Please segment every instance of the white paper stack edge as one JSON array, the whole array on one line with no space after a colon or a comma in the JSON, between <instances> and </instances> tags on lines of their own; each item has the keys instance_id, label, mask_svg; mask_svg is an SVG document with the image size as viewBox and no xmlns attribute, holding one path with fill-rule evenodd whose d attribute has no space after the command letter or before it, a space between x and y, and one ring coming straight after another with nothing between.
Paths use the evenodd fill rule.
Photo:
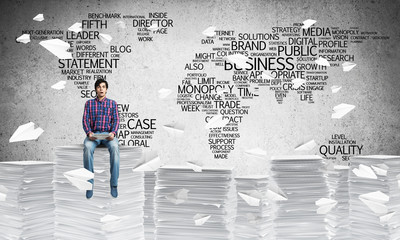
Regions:
<instances>
[{"instance_id":1,"label":"white paper stack edge","mask_svg":"<svg viewBox=\"0 0 400 240\"><path fill-rule=\"evenodd\" d=\"M327 178L329 189L330 194L329 198L333 200L337 201L336 206L330 211L326 214L326 219L328 232L331 239L338 240L346 240L350 239L350 231L349 208L349 166L334 166L334 169L328 170L327 174L328 178Z\"/></svg>"},{"instance_id":2,"label":"white paper stack edge","mask_svg":"<svg viewBox=\"0 0 400 240\"><path fill-rule=\"evenodd\" d=\"M272 228L271 205L267 200L266 196L268 188L268 175L255 175L253 176L243 176L235 178L238 197L237 214L234 233L235 235L235 239L251 239L255 240L262 239L272 239Z\"/></svg>"},{"instance_id":3,"label":"white paper stack edge","mask_svg":"<svg viewBox=\"0 0 400 240\"><path fill-rule=\"evenodd\" d=\"M113 198L110 194L110 188L109 153L106 147L97 147L94 154L94 193L92 199L86 199L85 190L80 190L71 184L63 175L65 172L81 168L83 164L83 145L57 147L55 151L55 170L54 174L55 188L55 235L56 239L74 239L78 240L89 239L144 239L143 219L144 191L143 172L134 172L131 170L140 163L141 152L141 148L126 147L120 146L120 171L118 185L118 198Z\"/></svg>"},{"instance_id":4,"label":"white paper stack edge","mask_svg":"<svg viewBox=\"0 0 400 240\"><path fill-rule=\"evenodd\" d=\"M400 191L399 187L400 173L400 156L395 156L375 155L373 156L358 156L350 158L352 169L350 176L350 217L351 239L357 239L370 240L374 239L389 240L400 239Z\"/></svg>"},{"instance_id":5,"label":"white paper stack edge","mask_svg":"<svg viewBox=\"0 0 400 240\"><path fill-rule=\"evenodd\" d=\"M286 156L272 157L271 170L272 177L278 186L289 198L285 201L280 201L276 203L277 208L275 213L274 226L275 238L289 240L321 240L328 239L328 234L324 220L325 214L317 214L317 207L314 203L319 199L328 197L328 189L325 175L325 166L321 157L317 156L300 155L298 156Z\"/></svg>"},{"instance_id":6,"label":"white paper stack edge","mask_svg":"<svg viewBox=\"0 0 400 240\"><path fill-rule=\"evenodd\" d=\"M0 192L1 196L0 203L0 239L54 239L54 205L52 180L53 170L53 163L36 161L18 161L14 162L0 162Z\"/></svg>"},{"instance_id":7,"label":"white paper stack edge","mask_svg":"<svg viewBox=\"0 0 400 240\"><path fill-rule=\"evenodd\" d=\"M154 199L155 191L154 189L156 181L156 172L154 171L145 171L144 174L144 184L145 194L144 215L144 229L145 239L148 240L153 240L155 237L154 232L155 234L154 212Z\"/></svg>"},{"instance_id":8,"label":"white paper stack edge","mask_svg":"<svg viewBox=\"0 0 400 240\"><path fill-rule=\"evenodd\" d=\"M181 166L164 166L158 169L157 174L155 202L155 213L156 235L156 240L184 240L225 239L234 239L233 232L235 220L237 203L235 183L232 174L232 169L214 168L203 167L202 172L194 172L193 169Z\"/></svg>"}]
</instances>

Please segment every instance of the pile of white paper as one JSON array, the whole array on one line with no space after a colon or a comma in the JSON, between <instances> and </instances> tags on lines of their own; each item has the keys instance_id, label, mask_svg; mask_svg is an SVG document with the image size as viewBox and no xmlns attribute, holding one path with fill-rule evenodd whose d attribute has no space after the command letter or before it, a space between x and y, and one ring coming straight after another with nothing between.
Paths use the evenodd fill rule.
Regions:
<instances>
[{"instance_id":1,"label":"pile of white paper","mask_svg":"<svg viewBox=\"0 0 400 240\"><path fill-rule=\"evenodd\" d=\"M156 179L156 172L154 171L147 171L145 172L144 173L144 187L145 193L144 214L144 229L145 239L152 240L154 239L155 226L154 219L154 196L155 190L154 190Z\"/></svg>"},{"instance_id":2,"label":"pile of white paper","mask_svg":"<svg viewBox=\"0 0 400 240\"><path fill-rule=\"evenodd\" d=\"M77 239L75 240L92 239L144 239L143 219L144 191L143 172L133 172L132 169L140 163L141 152L141 148L126 147L120 146L120 172L118 184L118 198L113 198L110 194L110 176L109 153L107 148L103 146L97 147L94 154L94 193L92 199L86 199L86 190L80 190L69 181L64 175L67 172L83 167L83 145L68 146L57 147L55 151L55 171L54 175L55 187L55 239Z\"/></svg>"},{"instance_id":3,"label":"pile of white paper","mask_svg":"<svg viewBox=\"0 0 400 240\"><path fill-rule=\"evenodd\" d=\"M326 215L327 228L329 232L330 239L341 240L346 240L351 239L350 236L349 207L349 166L342 166L336 165L333 169L328 171L328 177L327 179L330 192L330 199L337 201L336 206L331 209Z\"/></svg>"},{"instance_id":4,"label":"pile of white paper","mask_svg":"<svg viewBox=\"0 0 400 240\"><path fill-rule=\"evenodd\" d=\"M258 176L249 176L237 177L235 178L238 195L237 214L235 228L235 239L272 239L272 228L271 205L267 200L266 196L268 189L268 176L264 175Z\"/></svg>"},{"instance_id":5,"label":"pile of white paper","mask_svg":"<svg viewBox=\"0 0 400 240\"><path fill-rule=\"evenodd\" d=\"M0 200L0 239L54 239L53 235L54 231L54 205L52 179L53 173L53 163L48 162L30 161L19 161L15 162L0 162L0 190L2 198Z\"/></svg>"},{"instance_id":6,"label":"pile of white paper","mask_svg":"<svg viewBox=\"0 0 400 240\"><path fill-rule=\"evenodd\" d=\"M234 239L233 230L235 221L237 200L237 195L235 186L235 182L232 175L232 169L210 168L203 167L201 172L196 172L191 168L184 166L162 166L157 172L156 190L155 197L155 213L156 235L157 240L171 239L178 240L198 240L211 239L215 240L220 239Z\"/></svg>"},{"instance_id":7,"label":"pile of white paper","mask_svg":"<svg viewBox=\"0 0 400 240\"><path fill-rule=\"evenodd\" d=\"M370 240L375 239L386 240L399 239L400 233L400 191L399 186L400 174L400 156L385 156L357 156L351 158L352 170L349 177L350 181L349 193L350 195L350 217L351 239L357 239Z\"/></svg>"},{"instance_id":8,"label":"pile of white paper","mask_svg":"<svg viewBox=\"0 0 400 240\"><path fill-rule=\"evenodd\" d=\"M328 239L328 234L324 220L326 215L317 213L318 207L316 203L319 199L328 197L328 189L325 177L325 168L322 157L317 156L302 155L298 156L288 156L272 157L271 170L272 177L275 182L287 197L287 201L280 201L276 204L276 208L274 223L274 230L276 239L295 240L319 240Z\"/></svg>"}]
</instances>

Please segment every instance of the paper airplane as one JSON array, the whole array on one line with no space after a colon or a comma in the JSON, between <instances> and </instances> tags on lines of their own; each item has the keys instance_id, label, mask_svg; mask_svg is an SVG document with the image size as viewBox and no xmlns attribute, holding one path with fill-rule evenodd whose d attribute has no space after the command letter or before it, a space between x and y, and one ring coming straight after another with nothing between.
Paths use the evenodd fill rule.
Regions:
<instances>
[{"instance_id":1,"label":"paper airplane","mask_svg":"<svg viewBox=\"0 0 400 240\"><path fill-rule=\"evenodd\" d=\"M380 216L380 222L382 223L386 223L394 216L395 212L390 212L390 213Z\"/></svg>"},{"instance_id":2,"label":"paper airplane","mask_svg":"<svg viewBox=\"0 0 400 240\"><path fill-rule=\"evenodd\" d=\"M91 172L84 168L80 168L78 169L72 170L64 173L63 175L71 182L71 184L78 188L80 190L92 190L93 186L91 182L89 182L87 181L94 178L94 173Z\"/></svg>"},{"instance_id":3,"label":"paper airplane","mask_svg":"<svg viewBox=\"0 0 400 240\"><path fill-rule=\"evenodd\" d=\"M146 29L153 31L159 29L159 27L157 23L154 23L149 27Z\"/></svg>"},{"instance_id":4,"label":"paper airplane","mask_svg":"<svg viewBox=\"0 0 400 240\"><path fill-rule=\"evenodd\" d=\"M339 119L343 117L345 115L351 111L356 107L353 105L343 103L338 105L333 108L334 112L331 117L331 118L335 119Z\"/></svg>"},{"instance_id":5,"label":"paper airplane","mask_svg":"<svg viewBox=\"0 0 400 240\"><path fill-rule=\"evenodd\" d=\"M29 123L19 126L9 140L10 144L12 142L24 141L31 140L36 140L44 131L43 129L39 127L35 129L34 128L34 124L33 122L29 122Z\"/></svg>"},{"instance_id":6,"label":"paper airplane","mask_svg":"<svg viewBox=\"0 0 400 240\"><path fill-rule=\"evenodd\" d=\"M302 28L304 29L307 29L311 26L317 22L316 20L308 19L304 21L303 20L303 24Z\"/></svg>"},{"instance_id":7,"label":"paper airplane","mask_svg":"<svg viewBox=\"0 0 400 240\"><path fill-rule=\"evenodd\" d=\"M171 124L163 125L164 130L166 130L169 135L172 136L181 136L184 132L184 128L183 124L179 123L173 123Z\"/></svg>"},{"instance_id":8,"label":"paper airplane","mask_svg":"<svg viewBox=\"0 0 400 240\"><path fill-rule=\"evenodd\" d=\"M336 93L343 87L341 86L337 86L335 85L331 87L331 89L332 93Z\"/></svg>"},{"instance_id":9,"label":"paper airplane","mask_svg":"<svg viewBox=\"0 0 400 240\"><path fill-rule=\"evenodd\" d=\"M373 192L365 194L360 195L359 198L363 203L367 205L367 207L375 213L378 214L387 214L388 212L388 207L384 204L389 201L389 196L379 191L375 191L377 192Z\"/></svg>"},{"instance_id":10,"label":"paper airplane","mask_svg":"<svg viewBox=\"0 0 400 240\"><path fill-rule=\"evenodd\" d=\"M374 172L371 168L365 165L361 164L360 164L358 169L356 168L355 168L352 170L354 174L358 177L365 178L373 179L377 179L377 177Z\"/></svg>"},{"instance_id":11,"label":"paper airplane","mask_svg":"<svg viewBox=\"0 0 400 240\"><path fill-rule=\"evenodd\" d=\"M35 21L36 21L40 22L44 20L44 15L43 14L39 14L37 15L32 19Z\"/></svg>"},{"instance_id":12,"label":"paper airplane","mask_svg":"<svg viewBox=\"0 0 400 240\"><path fill-rule=\"evenodd\" d=\"M306 80L299 78L294 78L296 79L292 79L293 88L297 88L296 89L298 88L306 82Z\"/></svg>"},{"instance_id":13,"label":"paper airplane","mask_svg":"<svg viewBox=\"0 0 400 240\"><path fill-rule=\"evenodd\" d=\"M349 62L344 62L342 65L344 73L345 72L347 72L353 69L357 64Z\"/></svg>"},{"instance_id":14,"label":"paper airplane","mask_svg":"<svg viewBox=\"0 0 400 240\"><path fill-rule=\"evenodd\" d=\"M117 26L122 29L126 29L126 25L124 21L119 21L115 23L117 24Z\"/></svg>"},{"instance_id":15,"label":"paper airplane","mask_svg":"<svg viewBox=\"0 0 400 240\"><path fill-rule=\"evenodd\" d=\"M0 186L0 201L5 201L7 196L8 190L5 186L1 185Z\"/></svg>"},{"instance_id":16,"label":"paper airplane","mask_svg":"<svg viewBox=\"0 0 400 240\"><path fill-rule=\"evenodd\" d=\"M212 215L200 214L196 214L193 218L194 222L195 220L195 225L198 226L202 225L206 222L208 221L208 220L211 216Z\"/></svg>"},{"instance_id":17,"label":"paper airplane","mask_svg":"<svg viewBox=\"0 0 400 240\"><path fill-rule=\"evenodd\" d=\"M209 27L202 32L202 34L206 36L211 37L215 36L216 32L215 34L216 27L212 26Z\"/></svg>"},{"instance_id":18,"label":"paper airplane","mask_svg":"<svg viewBox=\"0 0 400 240\"><path fill-rule=\"evenodd\" d=\"M26 44L30 42L30 34L24 34L22 35L16 39L16 41L22 43Z\"/></svg>"},{"instance_id":19,"label":"paper airplane","mask_svg":"<svg viewBox=\"0 0 400 240\"><path fill-rule=\"evenodd\" d=\"M385 164L376 164L371 166L373 170L374 170L377 175L382 176L387 176L387 170L390 168Z\"/></svg>"},{"instance_id":20,"label":"paper airplane","mask_svg":"<svg viewBox=\"0 0 400 240\"><path fill-rule=\"evenodd\" d=\"M217 128L226 126L229 122L229 118L225 118L224 120L222 115L217 115L215 116L214 116L210 119L209 119L207 124L205 125L205 129L213 128Z\"/></svg>"},{"instance_id":21,"label":"paper airplane","mask_svg":"<svg viewBox=\"0 0 400 240\"><path fill-rule=\"evenodd\" d=\"M274 184L270 183L267 191L266 196L269 200L274 201L284 201L288 200L288 198L286 194L277 186Z\"/></svg>"},{"instance_id":22,"label":"paper airplane","mask_svg":"<svg viewBox=\"0 0 400 240\"><path fill-rule=\"evenodd\" d=\"M262 79L275 79L271 72L269 71L263 71L261 75Z\"/></svg>"},{"instance_id":23,"label":"paper airplane","mask_svg":"<svg viewBox=\"0 0 400 240\"><path fill-rule=\"evenodd\" d=\"M149 161L144 163L133 169L133 171L156 171L162 164L160 159L157 155L157 157Z\"/></svg>"},{"instance_id":24,"label":"paper airplane","mask_svg":"<svg viewBox=\"0 0 400 240\"><path fill-rule=\"evenodd\" d=\"M59 39L52 39L48 40L45 40L38 43L56 56L60 59L72 59L72 54L69 52L66 51L70 48L70 45L66 42L63 41Z\"/></svg>"},{"instance_id":25,"label":"paper airplane","mask_svg":"<svg viewBox=\"0 0 400 240\"><path fill-rule=\"evenodd\" d=\"M78 33L82 31L82 23L76 22L78 23L74 23L71 27L68 28L69 31L74 31L72 32Z\"/></svg>"},{"instance_id":26,"label":"paper airplane","mask_svg":"<svg viewBox=\"0 0 400 240\"><path fill-rule=\"evenodd\" d=\"M241 54L234 54L226 57L226 59L230 62L235 64L241 68L246 69L248 66L249 68L247 61L251 60L247 57Z\"/></svg>"},{"instance_id":27,"label":"paper airplane","mask_svg":"<svg viewBox=\"0 0 400 240\"><path fill-rule=\"evenodd\" d=\"M253 206L258 206L260 205L261 197L262 197L260 193L257 191L255 190L248 193L238 192L238 194L248 205Z\"/></svg>"},{"instance_id":28,"label":"paper airplane","mask_svg":"<svg viewBox=\"0 0 400 240\"><path fill-rule=\"evenodd\" d=\"M190 167L196 172L202 172L202 167L189 161L185 163Z\"/></svg>"},{"instance_id":29,"label":"paper airplane","mask_svg":"<svg viewBox=\"0 0 400 240\"><path fill-rule=\"evenodd\" d=\"M251 156L261 158L265 158L267 156L267 152L264 150L260 148L253 148L255 149L246 150L244 153Z\"/></svg>"},{"instance_id":30,"label":"paper airplane","mask_svg":"<svg viewBox=\"0 0 400 240\"><path fill-rule=\"evenodd\" d=\"M58 90L64 89L67 82L65 81L59 81L59 82L51 86L51 88Z\"/></svg>"},{"instance_id":31,"label":"paper airplane","mask_svg":"<svg viewBox=\"0 0 400 240\"><path fill-rule=\"evenodd\" d=\"M332 199L325 198L321 198L315 202L315 205L319 207L317 210L317 214L325 214L331 210L331 209L337 205L337 201Z\"/></svg>"},{"instance_id":32,"label":"paper airplane","mask_svg":"<svg viewBox=\"0 0 400 240\"><path fill-rule=\"evenodd\" d=\"M188 194L189 190L183 188L167 195L166 198L166 199L175 204L180 204L186 201L188 197Z\"/></svg>"},{"instance_id":33,"label":"paper airplane","mask_svg":"<svg viewBox=\"0 0 400 240\"><path fill-rule=\"evenodd\" d=\"M159 95L158 97L161 99L163 99L169 96L172 92L172 90L163 88L158 91Z\"/></svg>"},{"instance_id":34,"label":"paper airplane","mask_svg":"<svg viewBox=\"0 0 400 240\"><path fill-rule=\"evenodd\" d=\"M316 61L315 59L315 63L319 65L324 66L330 67L330 63L325 58L319 57Z\"/></svg>"},{"instance_id":35,"label":"paper airplane","mask_svg":"<svg viewBox=\"0 0 400 240\"><path fill-rule=\"evenodd\" d=\"M312 140L311 140L295 148L295 151L310 151L314 149L317 145L317 144L314 139Z\"/></svg>"},{"instance_id":36,"label":"paper airplane","mask_svg":"<svg viewBox=\"0 0 400 240\"><path fill-rule=\"evenodd\" d=\"M110 44L111 40L112 40L112 37L110 35L101 33L99 35L101 41L106 44Z\"/></svg>"}]
</instances>

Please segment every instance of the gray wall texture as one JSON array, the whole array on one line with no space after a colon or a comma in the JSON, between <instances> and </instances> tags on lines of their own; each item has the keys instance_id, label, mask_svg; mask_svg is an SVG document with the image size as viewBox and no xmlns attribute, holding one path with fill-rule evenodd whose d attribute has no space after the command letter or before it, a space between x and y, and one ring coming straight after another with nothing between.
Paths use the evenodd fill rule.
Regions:
<instances>
[{"instance_id":1,"label":"gray wall texture","mask_svg":"<svg viewBox=\"0 0 400 240\"><path fill-rule=\"evenodd\" d=\"M165 36L156 35L153 42L139 42L134 27L128 26L125 30L110 26L119 20L110 20L109 27L103 31L113 37L112 44L132 45L132 52L121 56L118 67L107 78L110 84L108 97L120 103L130 104L130 108L142 117L157 119L156 130L147 150L156 150L164 163L182 163L189 161L210 165L225 166L234 166L240 174L255 174L266 173L270 156L293 154L296 146L314 138L318 145L310 154L318 154L319 145L327 144L333 134L344 134L364 147L362 154L400 154L400 107L399 26L400 2L396 0L355 1L263 0L241 1L237 0L189 1L180 0L162 1L97 1L93 0L75 1L11 1L3 0L0 4L1 13L0 18L0 79L1 83L0 106L0 161L21 161L30 160L53 161L52 152L56 146L82 143L85 137L81 122L85 99L72 81L68 81L65 89L58 91L49 87L67 77L60 73L57 58L37 43L41 40L33 39L27 44L18 43L14 40L25 30L52 29L61 29L65 31L74 23L88 18L88 13L113 12L125 15L146 15L150 12L167 12L174 25ZM194 54L212 47L200 44L203 30L212 25L222 29L253 33L268 32L275 26L292 26L294 22L300 23L309 18L317 20L318 26L356 27L364 31L379 32L380 35L389 36L388 40L369 40L359 44L350 44L349 51L356 56L357 66L345 75L340 67L329 69L329 83L326 90L314 94L314 105L299 101L297 94L289 94L282 104L277 104L272 91L261 91L259 97L249 101L250 108L239 127L241 136L236 142L235 147L227 160L215 160L207 143L209 131L204 128L204 113L184 113L176 103L177 87L187 73L183 67L193 59ZM35 141L8 143L17 127L31 121L45 132ZM332 107L341 103L353 104L357 108L341 119L331 119ZM161 127L172 122L179 122L185 125L183 136L171 136ZM243 152L256 147L266 150L267 156L263 159L251 158ZM158 90L162 88L172 89L172 98L158 99ZM328 88L333 85L344 86L338 93L333 95ZM39 13L44 13L45 20L41 22L31 21ZM99 49L108 49L106 45L96 42ZM213 69L214 75L222 74ZM90 89L94 82L90 81Z\"/></svg>"}]
</instances>

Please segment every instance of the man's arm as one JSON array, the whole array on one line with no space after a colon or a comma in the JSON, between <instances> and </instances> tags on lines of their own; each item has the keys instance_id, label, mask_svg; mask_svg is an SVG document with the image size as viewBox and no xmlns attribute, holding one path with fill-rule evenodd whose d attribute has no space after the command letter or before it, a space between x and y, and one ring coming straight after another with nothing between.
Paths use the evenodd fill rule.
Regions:
<instances>
[{"instance_id":1,"label":"man's arm","mask_svg":"<svg viewBox=\"0 0 400 240\"><path fill-rule=\"evenodd\" d=\"M115 134L113 135L116 136L117 136L119 125L119 115L118 111L117 104L114 100L113 102L113 110L112 114L111 129L111 133Z\"/></svg>"},{"instance_id":2,"label":"man's arm","mask_svg":"<svg viewBox=\"0 0 400 240\"><path fill-rule=\"evenodd\" d=\"M82 120L83 128L87 136L88 135L93 134L91 127L90 110L90 105L89 101L87 101L84 108L83 118Z\"/></svg>"}]
</instances>

